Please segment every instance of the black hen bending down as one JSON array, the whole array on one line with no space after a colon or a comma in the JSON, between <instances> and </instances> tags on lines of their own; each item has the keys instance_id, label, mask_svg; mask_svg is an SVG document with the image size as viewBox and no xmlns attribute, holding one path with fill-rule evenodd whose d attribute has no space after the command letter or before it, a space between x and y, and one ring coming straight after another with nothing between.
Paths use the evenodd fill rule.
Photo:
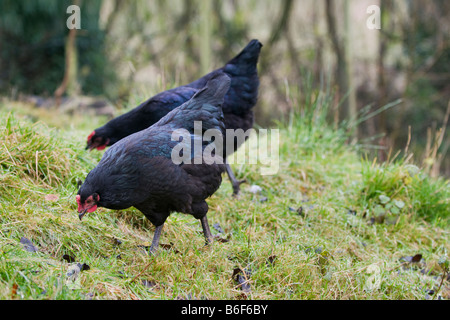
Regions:
<instances>
[{"instance_id":1,"label":"black hen bending down","mask_svg":"<svg viewBox=\"0 0 450 320\"><path fill-rule=\"evenodd\" d=\"M257 40L252 40L240 53L221 68L216 70L189 84L160 93L144 102L132 110L110 121L103 126L94 130L87 139L87 149L96 148L100 150L112 145L123 138L131 134L147 128L155 123L169 112L189 100L199 89L203 88L209 79L222 72L228 75L231 80L230 88L225 96L223 106L225 129L242 129L246 131L253 126L253 108L257 102L259 83L257 71L257 63L262 44ZM232 183L234 196L238 194L240 184L244 181L237 181L229 165L226 164L227 173ZM235 151L243 141L234 140L234 150L228 150L228 155Z\"/></svg>"},{"instance_id":2,"label":"black hen bending down","mask_svg":"<svg viewBox=\"0 0 450 320\"><path fill-rule=\"evenodd\" d=\"M114 209L125 209L133 206L142 212L156 227L150 251L154 252L158 246L160 235L165 221L172 211L190 214L201 221L207 244L213 240L206 217L208 206L205 200L219 188L225 167L221 162L220 152L214 153L218 161L211 163L203 158L200 164L196 164L196 157L203 156L205 148L215 150L214 142L208 143L194 131L194 121L201 121L203 131L214 129L223 134L224 130L222 106L225 93L229 90L230 80L224 73L216 75L186 103L169 113L152 126L122 139L107 150L98 164L87 176L76 197L80 220L88 212L93 212L99 207ZM171 159L173 147L190 140L194 141L194 146L189 150L195 150L182 155L184 160L179 164ZM180 129L185 129L187 139L180 142L172 140L172 134ZM195 148L195 142L200 140L201 154Z\"/></svg>"}]
</instances>

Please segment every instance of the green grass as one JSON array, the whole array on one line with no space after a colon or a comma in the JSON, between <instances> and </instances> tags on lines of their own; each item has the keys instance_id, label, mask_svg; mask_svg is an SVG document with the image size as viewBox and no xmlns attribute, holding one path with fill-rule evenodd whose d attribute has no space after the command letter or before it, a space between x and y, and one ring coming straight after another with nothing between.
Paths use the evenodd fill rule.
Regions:
<instances>
[{"instance_id":1,"label":"green grass","mask_svg":"<svg viewBox=\"0 0 450 320\"><path fill-rule=\"evenodd\" d=\"M257 165L233 165L238 178L246 178L249 183L243 184L240 199L231 198L231 185L225 175L221 187L209 200L208 217L213 233L229 242L215 241L212 247L205 247L200 223L191 216L173 213L166 222L161 239L163 246L155 257L149 257L145 251L153 236L154 226L135 208L118 211L101 208L80 221L76 211L77 180L82 180L101 158L101 152L88 152L84 150L86 136L104 120L90 117L60 115L56 112L34 111L23 105L0 104L0 131L3 138L0 147L0 299L273 299L425 299L428 289L437 290L444 271L440 258L448 259L450 246L449 209L449 181L442 179L431 179L418 168L404 161L381 164L366 161L348 144L344 129L334 130L327 125L323 110L327 102L317 97L309 109L294 111L286 124L280 124L280 169L277 175L261 176ZM73 282L66 276L72 264L63 259L65 255L89 266ZM238 268L249 273L250 290L244 293L233 277L233 271ZM404 264L399 258L422 254L424 263ZM27 252L19 241L23 237L31 240L38 252ZM446 280L438 293L449 300L450 284ZM262 188L261 194L249 193L249 186L255 184ZM218 222L225 233L220 235L212 226ZM371 219L383 210L387 219Z\"/></svg>"}]
</instances>

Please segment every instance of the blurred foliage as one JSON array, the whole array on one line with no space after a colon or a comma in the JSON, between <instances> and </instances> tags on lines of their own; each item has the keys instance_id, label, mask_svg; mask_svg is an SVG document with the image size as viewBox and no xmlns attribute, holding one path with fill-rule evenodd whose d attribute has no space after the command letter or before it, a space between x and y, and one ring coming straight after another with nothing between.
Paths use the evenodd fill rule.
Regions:
<instances>
[{"instance_id":1,"label":"blurred foliage","mask_svg":"<svg viewBox=\"0 0 450 320\"><path fill-rule=\"evenodd\" d=\"M57 1L47 0L24 1L4 0L0 2L0 35L2 47L0 53L0 93L20 92L39 95L51 95L61 82L64 73L65 63L64 48L68 30L66 26L66 20L71 15L66 13L67 8L74 1L66 0ZM82 29L78 33L76 42L78 52L83 53L79 55L79 82L84 93L95 95L103 94L105 82L114 80L114 75L105 56L104 46L105 40L105 32L100 29L98 21L101 1L83 1L80 6Z\"/></svg>"},{"instance_id":2,"label":"blurred foliage","mask_svg":"<svg viewBox=\"0 0 450 320\"><path fill-rule=\"evenodd\" d=\"M392 132L398 128L398 121L407 121L412 127L415 142L412 148L413 153L424 154L428 141L431 137L427 133L428 128L435 132L445 124L449 130L448 124L444 123L447 109L450 103L450 25L449 21L450 15L450 2L441 0L435 0L428 3L412 2L409 8L412 15L403 27L403 54L408 57L409 65L405 68L408 75L408 84L404 93L406 105L402 114L389 117L388 130ZM405 145L408 139L408 134L406 130L400 131L394 133L394 145ZM447 132L446 137L439 149L444 152L449 146L450 140ZM447 158L447 168L450 164ZM450 174L448 167L446 174Z\"/></svg>"}]
</instances>

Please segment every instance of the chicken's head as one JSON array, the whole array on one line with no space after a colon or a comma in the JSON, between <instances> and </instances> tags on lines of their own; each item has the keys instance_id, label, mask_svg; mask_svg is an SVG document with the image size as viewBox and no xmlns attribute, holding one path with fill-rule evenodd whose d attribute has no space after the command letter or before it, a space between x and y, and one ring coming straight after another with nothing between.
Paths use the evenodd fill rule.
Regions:
<instances>
[{"instance_id":1,"label":"chicken's head","mask_svg":"<svg viewBox=\"0 0 450 320\"><path fill-rule=\"evenodd\" d=\"M99 200L100 202L100 197L97 193L93 193L93 194L89 196L85 199L81 199L83 198L78 194L76 197L76 199L78 206L78 211L80 220L83 220L82 219L86 212L90 212L88 213L94 212L97 208Z\"/></svg>"},{"instance_id":2,"label":"chicken's head","mask_svg":"<svg viewBox=\"0 0 450 320\"><path fill-rule=\"evenodd\" d=\"M94 131L88 136L87 140L87 144L86 149L92 150L92 149L96 148L97 150L101 150L105 149L108 144L109 144L110 140L109 138L96 134L96 131Z\"/></svg>"}]
</instances>

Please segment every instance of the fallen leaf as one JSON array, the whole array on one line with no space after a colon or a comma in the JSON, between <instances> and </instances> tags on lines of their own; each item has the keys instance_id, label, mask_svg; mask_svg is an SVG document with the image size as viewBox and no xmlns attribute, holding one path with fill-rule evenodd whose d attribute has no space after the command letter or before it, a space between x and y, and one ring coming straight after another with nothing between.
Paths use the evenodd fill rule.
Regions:
<instances>
[{"instance_id":1,"label":"fallen leaf","mask_svg":"<svg viewBox=\"0 0 450 320\"><path fill-rule=\"evenodd\" d=\"M420 271L420 273L426 275L430 276L434 274L435 273L431 270L424 268L423 267Z\"/></svg>"},{"instance_id":2,"label":"fallen leaf","mask_svg":"<svg viewBox=\"0 0 450 320\"><path fill-rule=\"evenodd\" d=\"M238 285L244 293L250 293L251 291L250 285L249 283L249 279L251 275L251 271L246 269L243 270L239 268L234 268L232 277L238 284Z\"/></svg>"},{"instance_id":3,"label":"fallen leaf","mask_svg":"<svg viewBox=\"0 0 450 320\"><path fill-rule=\"evenodd\" d=\"M432 300L432 296L435 294L434 290L426 290L425 297L426 300Z\"/></svg>"},{"instance_id":4,"label":"fallen leaf","mask_svg":"<svg viewBox=\"0 0 450 320\"><path fill-rule=\"evenodd\" d=\"M83 263L81 267L81 271L85 271L90 270L90 266L84 263Z\"/></svg>"},{"instance_id":5,"label":"fallen leaf","mask_svg":"<svg viewBox=\"0 0 450 320\"><path fill-rule=\"evenodd\" d=\"M301 206L297 209L295 209L291 207L288 207L289 211L295 212L299 213L297 214L303 217L305 216L304 211L305 211L303 207Z\"/></svg>"},{"instance_id":6,"label":"fallen leaf","mask_svg":"<svg viewBox=\"0 0 450 320\"><path fill-rule=\"evenodd\" d=\"M126 278L125 277L125 276L124 272L120 271L117 272L118 274L117 278L118 277L122 279Z\"/></svg>"},{"instance_id":7,"label":"fallen leaf","mask_svg":"<svg viewBox=\"0 0 450 320\"><path fill-rule=\"evenodd\" d=\"M68 263L72 263L75 262L75 258L72 256L65 254L64 256L63 254L63 259L67 261Z\"/></svg>"},{"instance_id":8,"label":"fallen leaf","mask_svg":"<svg viewBox=\"0 0 450 320\"><path fill-rule=\"evenodd\" d=\"M66 274L66 278L67 276L68 280L75 281L78 276L78 275L81 271L81 269L82 265L80 263L76 263L69 266L68 272Z\"/></svg>"},{"instance_id":9,"label":"fallen leaf","mask_svg":"<svg viewBox=\"0 0 450 320\"><path fill-rule=\"evenodd\" d=\"M18 286L15 282L12 287L11 294L11 299L14 299L17 293L17 290Z\"/></svg>"},{"instance_id":10,"label":"fallen leaf","mask_svg":"<svg viewBox=\"0 0 450 320\"><path fill-rule=\"evenodd\" d=\"M425 295L425 299L428 300L443 300L443 298L439 293L436 298L435 295L438 293L433 289L428 289L430 290L426 290Z\"/></svg>"},{"instance_id":11,"label":"fallen leaf","mask_svg":"<svg viewBox=\"0 0 450 320\"><path fill-rule=\"evenodd\" d=\"M213 228L220 233L222 233L223 235L224 231L221 227L219 223L215 223L214 225L213 223Z\"/></svg>"},{"instance_id":12,"label":"fallen leaf","mask_svg":"<svg viewBox=\"0 0 450 320\"><path fill-rule=\"evenodd\" d=\"M122 244L122 241L116 238L113 238L113 245L120 246L118 245Z\"/></svg>"},{"instance_id":13,"label":"fallen leaf","mask_svg":"<svg viewBox=\"0 0 450 320\"><path fill-rule=\"evenodd\" d=\"M84 264L78 263L73 263L73 264L69 266L68 272L66 274L66 285L71 289L81 289L81 286L80 281L78 277L80 273L80 272L91 269L90 268L88 264L82 263Z\"/></svg>"},{"instance_id":14,"label":"fallen leaf","mask_svg":"<svg viewBox=\"0 0 450 320\"><path fill-rule=\"evenodd\" d=\"M399 260L399 261L404 262L413 263L417 263L421 261L422 257L422 255L421 254L417 254L413 256L402 256Z\"/></svg>"},{"instance_id":15,"label":"fallen leaf","mask_svg":"<svg viewBox=\"0 0 450 320\"><path fill-rule=\"evenodd\" d=\"M277 257L276 255L272 255L268 257L268 261L270 264L270 265L274 266L275 264L275 260Z\"/></svg>"},{"instance_id":16,"label":"fallen leaf","mask_svg":"<svg viewBox=\"0 0 450 320\"><path fill-rule=\"evenodd\" d=\"M20 240L20 242L24 247L25 250L29 252L37 252L38 250L32 243L30 240L24 237L23 236Z\"/></svg>"},{"instance_id":17,"label":"fallen leaf","mask_svg":"<svg viewBox=\"0 0 450 320\"><path fill-rule=\"evenodd\" d=\"M412 257L411 262L416 263L420 262L422 259L422 254L416 254L416 255Z\"/></svg>"},{"instance_id":18,"label":"fallen leaf","mask_svg":"<svg viewBox=\"0 0 450 320\"><path fill-rule=\"evenodd\" d=\"M237 278L237 280L240 285L242 291L246 293L250 293L251 291L250 285L247 280L246 277L242 276L243 275L238 275Z\"/></svg>"},{"instance_id":19,"label":"fallen leaf","mask_svg":"<svg viewBox=\"0 0 450 320\"><path fill-rule=\"evenodd\" d=\"M59 200L59 194L48 194L43 198L47 201L55 202L55 201Z\"/></svg>"},{"instance_id":20,"label":"fallen leaf","mask_svg":"<svg viewBox=\"0 0 450 320\"><path fill-rule=\"evenodd\" d=\"M323 250L323 248L319 246L319 247L314 248L312 247L308 247L304 249L305 253L309 253L312 252L313 248L314 250L314 252L320 254Z\"/></svg>"}]
</instances>

